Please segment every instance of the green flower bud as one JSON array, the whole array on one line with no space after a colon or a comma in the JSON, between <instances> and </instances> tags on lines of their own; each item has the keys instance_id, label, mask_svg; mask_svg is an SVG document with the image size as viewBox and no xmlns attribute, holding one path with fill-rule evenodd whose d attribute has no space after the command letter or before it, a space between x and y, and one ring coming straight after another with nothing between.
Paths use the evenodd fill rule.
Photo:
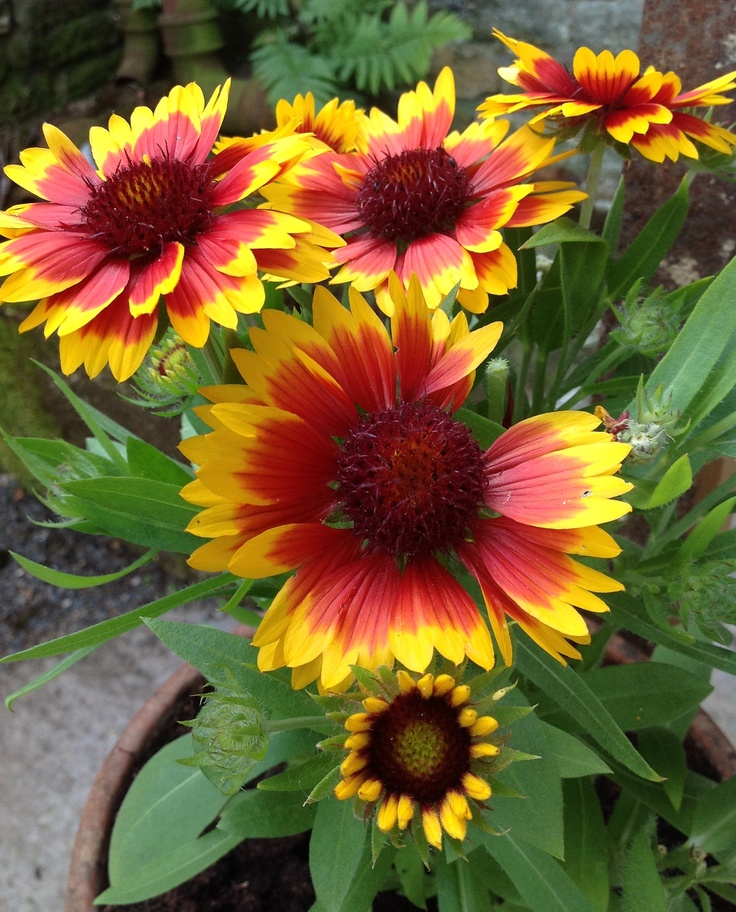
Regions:
<instances>
[{"instance_id":1,"label":"green flower bud","mask_svg":"<svg viewBox=\"0 0 736 912\"><path fill-rule=\"evenodd\" d=\"M187 409L200 383L199 377L187 346L170 327L158 343L151 348L143 364L131 380L138 398L130 400L143 407L154 410L156 414L166 417L172 417L181 413Z\"/></svg>"},{"instance_id":2,"label":"green flower bud","mask_svg":"<svg viewBox=\"0 0 736 912\"><path fill-rule=\"evenodd\" d=\"M640 283L637 283L628 294L622 307L616 309L620 326L611 332L611 337L621 345L633 349L648 358L656 358L668 350L676 338L681 322L681 318L676 310L669 306L666 294L661 287L643 299L639 297Z\"/></svg>"},{"instance_id":3,"label":"green flower bud","mask_svg":"<svg viewBox=\"0 0 736 912\"><path fill-rule=\"evenodd\" d=\"M242 786L253 766L265 756L269 743L264 717L259 705L255 699L231 687L218 685L216 689L207 695L205 704L194 721L186 723L191 728L194 742L201 750L181 763L199 767L207 778L225 795L235 794Z\"/></svg>"}]
</instances>

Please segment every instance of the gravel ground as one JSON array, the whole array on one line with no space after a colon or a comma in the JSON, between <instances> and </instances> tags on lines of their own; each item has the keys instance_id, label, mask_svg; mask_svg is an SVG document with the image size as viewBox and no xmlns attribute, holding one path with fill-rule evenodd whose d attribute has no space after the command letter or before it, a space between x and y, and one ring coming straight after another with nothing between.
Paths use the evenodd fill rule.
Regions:
<instances>
[{"instance_id":1,"label":"gravel ground","mask_svg":"<svg viewBox=\"0 0 736 912\"><path fill-rule=\"evenodd\" d=\"M143 626L105 645L37 691L18 700L12 713L0 707L0 853L0 912L63 912L70 851L83 804L98 768L139 705L182 663ZM2 656L118 615L166 594L181 583L168 569L155 561L117 582L96 589L62 590L34 579L14 561L9 550L49 566L81 575L111 573L128 565L139 555L118 541L34 525L30 520L49 519L46 509L8 476L0 476L0 651ZM55 665L56 658L0 666L0 697L5 697ZM192 603L167 617L231 627L230 619L217 614L215 602Z\"/></svg>"}]
</instances>

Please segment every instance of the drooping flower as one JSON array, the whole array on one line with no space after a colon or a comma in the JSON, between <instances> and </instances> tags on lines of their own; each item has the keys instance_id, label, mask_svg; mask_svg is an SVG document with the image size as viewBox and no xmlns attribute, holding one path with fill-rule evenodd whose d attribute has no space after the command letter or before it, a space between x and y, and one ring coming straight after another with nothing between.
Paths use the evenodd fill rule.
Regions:
<instances>
[{"instance_id":1,"label":"drooping flower","mask_svg":"<svg viewBox=\"0 0 736 912\"><path fill-rule=\"evenodd\" d=\"M345 237L348 243L335 254L342 267L331 281L336 283L351 282L359 292L374 290L380 307L390 315L389 272L396 272L406 287L411 274L418 275L428 306L433 309L459 283L458 301L473 313L486 310L489 294L504 295L517 281L516 261L499 228L542 224L562 214L584 196L566 183L525 183L532 173L549 163L555 141L523 128L503 142L509 123L474 123L461 133L450 132L455 106L453 71L444 68L432 90L424 83L400 97L397 122L376 108L371 111L357 151L340 154L334 151L312 157L263 191L270 206L322 224Z\"/></svg>"},{"instance_id":2,"label":"drooping flower","mask_svg":"<svg viewBox=\"0 0 736 912\"><path fill-rule=\"evenodd\" d=\"M494 29L494 35L518 56L513 66L498 69L503 79L522 89L522 93L492 95L479 108L480 115L490 118L522 110L539 110L530 123L547 120L568 132L588 128L596 135L626 146L632 146L651 161L677 160L680 154L697 160L698 152L693 139L727 155L736 144L736 135L691 113L687 109L727 104L732 100L723 94L736 88L736 71L725 74L689 92L682 92L681 79L673 72L662 73L649 66L641 75L639 58L632 50L624 50L615 57L608 49L597 55L587 47L578 48L574 57L572 73L552 57L533 45L513 39Z\"/></svg>"},{"instance_id":3,"label":"drooping flower","mask_svg":"<svg viewBox=\"0 0 736 912\"><path fill-rule=\"evenodd\" d=\"M476 806L491 797L492 789L485 775L502 749L488 738L498 730L498 721L490 715L480 715L470 702L470 686L457 683L452 676L426 674L417 680L402 669L396 674L397 692L394 696L371 695L362 701L364 711L353 714L344 722L349 735L344 745L350 752L341 765L342 779L335 789L336 798L343 800L357 796L375 816L377 828L387 833L421 825L428 843L438 849L442 847L443 832L462 842Z\"/></svg>"},{"instance_id":4,"label":"drooping flower","mask_svg":"<svg viewBox=\"0 0 736 912\"><path fill-rule=\"evenodd\" d=\"M59 331L62 370L68 374L82 364L93 377L107 364L120 382L137 370L156 333L161 299L167 319L185 342L199 348L207 341L211 321L235 329L238 314L259 311L265 296L258 270L286 280L317 281L327 278L329 254L318 244L339 245L340 239L292 216L261 210L230 207L252 195L301 156L309 145L297 136L263 145L226 169L217 156L209 158L226 109L228 84L206 103L198 85L175 87L154 109L136 107L129 123L113 114L108 129L93 127L89 136L96 169L63 133L49 124L43 128L49 148L25 150L20 164L5 167L10 179L46 201L21 204L0 215L0 232L11 239L0 245L0 274L9 276L0 288L0 299L9 302L40 301L21 327L21 332L45 322L45 335Z\"/></svg>"},{"instance_id":5,"label":"drooping flower","mask_svg":"<svg viewBox=\"0 0 736 912\"><path fill-rule=\"evenodd\" d=\"M316 113L313 94L309 91L305 96L297 95L291 103L282 98L276 106L276 129L265 130L247 137L221 137L215 147L219 159L228 167L232 167L240 158L263 145L288 136L299 135L309 142L309 150L302 157L307 157L331 150L338 153L352 152L357 148L358 139L365 127L367 119L363 110L356 107L354 100L340 101L336 98L325 105Z\"/></svg>"},{"instance_id":6,"label":"drooping flower","mask_svg":"<svg viewBox=\"0 0 736 912\"><path fill-rule=\"evenodd\" d=\"M183 441L181 451L198 466L197 479L181 491L185 499L204 508L189 525L189 532L212 540L193 552L189 564L204 571L228 570L245 578L262 578L297 570L276 595L254 638L262 670L290 666L297 688L319 677L324 689L338 689L352 678L351 665L373 668L398 660L411 671L425 671L435 650L457 665L466 657L486 669L494 665L494 652L489 630L471 595L455 575L464 566L479 582L502 655L508 664L512 652L507 616L556 657L579 655L569 642L588 642L588 630L577 608L603 612L607 607L594 593L621 589L620 584L568 555L614 557L620 549L596 524L621 517L630 507L613 499L631 486L614 476L629 448L594 430L600 420L581 411L540 415L515 425L483 452L466 425L452 417L470 392L476 368L494 347L502 329L498 323L470 332L463 313L450 322L441 309L430 315L416 278L407 292L392 275L392 337L361 295L351 288L349 311L321 286L314 295L314 326L274 310L263 312L264 330L252 330L253 352L232 352L247 386L219 386L203 391L214 404L199 411L214 432Z\"/></svg>"},{"instance_id":7,"label":"drooping flower","mask_svg":"<svg viewBox=\"0 0 736 912\"><path fill-rule=\"evenodd\" d=\"M305 96L297 95L292 103L282 99L276 105L276 114L277 128L285 128L301 134L311 133L316 141L322 144L322 149L330 149L338 153L350 152L356 148L361 131L365 124L365 116L362 109L357 108L353 100L340 101L336 98L324 105L319 112L315 112L315 101L311 92L307 92Z\"/></svg>"}]
</instances>

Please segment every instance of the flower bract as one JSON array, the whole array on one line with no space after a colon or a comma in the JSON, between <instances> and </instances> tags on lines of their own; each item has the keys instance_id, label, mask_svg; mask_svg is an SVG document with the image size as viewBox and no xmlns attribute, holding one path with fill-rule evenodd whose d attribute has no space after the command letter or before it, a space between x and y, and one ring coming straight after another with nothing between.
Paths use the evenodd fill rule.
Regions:
<instances>
[{"instance_id":1,"label":"flower bract","mask_svg":"<svg viewBox=\"0 0 736 912\"><path fill-rule=\"evenodd\" d=\"M731 103L724 93L736 89L736 71L725 74L691 91L682 92L681 79L673 72L662 73L649 66L642 74L639 59L633 51L625 50L614 56L608 49L596 54L587 47L580 47L574 56L572 72L545 52L528 43L516 40L494 29L494 35L517 55L514 65L498 70L502 77L524 91L517 94L500 94L489 97L479 108L481 115L489 118L528 109L536 112L531 123L547 120L568 131L593 127L594 134L624 146L631 146L652 162L663 162L666 157L676 162L680 155L698 159L695 140L728 155L736 144L736 134L691 113L689 109Z\"/></svg>"},{"instance_id":2,"label":"flower bract","mask_svg":"<svg viewBox=\"0 0 736 912\"><path fill-rule=\"evenodd\" d=\"M186 343L201 348L207 340L211 321L235 329L238 314L259 311L265 298L259 271L280 279L315 282L328 277L326 246L342 243L339 238L290 215L236 206L297 160L310 146L297 136L262 145L233 163L210 155L226 109L228 86L216 91L207 103L198 85L176 86L152 111L146 107L135 108L130 123L113 114L106 129L95 126L90 132L90 147L97 169L61 131L48 124L44 129L48 149L26 149L19 164L6 167L8 177L46 202L23 203L0 215L0 232L11 239L0 245L0 275L8 275L0 290L0 299L9 302L39 302L20 328L24 331L44 323L46 336L58 331L62 369L68 374L82 364L93 377L107 364L120 382L136 371L156 335L161 299L166 318Z\"/></svg>"},{"instance_id":3,"label":"flower bract","mask_svg":"<svg viewBox=\"0 0 736 912\"><path fill-rule=\"evenodd\" d=\"M565 182L527 182L531 174L550 162L554 141L524 128L505 140L508 122L474 123L461 133L450 130L455 108L453 72L445 67L432 90L423 82L399 99L397 122L374 107L359 138L359 149L345 153L330 152L313 156L263 191L271 207L323 224L347 239L335 256L341 267L332 282L350 282L359 292L374 290L379 306L390 315L392 304L388 289L388 276L393 270L407 287L411 273L418 275L428 307L433 308L458 284L458 301L472 313L486 310L489 294L502 295L517 284L517 269L514 255L503 239L500 228L543 224L563 213L584 196Z\"/></svg>"},{"instance_id":4,"label":"flower bract","mask_svg":"<svg viewBox=\"0 0 736 912\"><path fill-rule=\"evenodd\" d=\"M538 415L514 426L484 451L455 413L470 392L475 370L496 344L502 328L497 322L471 332L462 312L451 323L441 308L431 315L416 279L406 293L396 276L391 277L392 335L361 295L351 289L349 311L321 286L315 291L313 326L278 311L263 312L264 330L251 331L254 352L235 350L232 355L247 385L214 387L203 391L215 403L199 411L213 432L183 441L181 450L200 470L182 496L204 508L189 525L189 532L212 540L193 553L190 565L207 572L226 569L245 578L262 578L294 571L272 602L254 637L262 670L292 667L295 687L319 678L324 689L339 689L352 678L351 665L373 668L398 660L411 671L426 671L435 649L456 665L466 657L486 669L493 665L494 651L488 627L461 578L469 572L479 583L502 655L509 663L512 649L506 618L510 617L555 657L579 655L568 641L587 642L590 636L577 608L603 612L605 605L594 593L621 589L617 582L568 556L611 557L620 549L596 524L621 517L630 506L614 499L631 487L615 475L629 448L594 430L600 420L581 411Z\"/></svg>"},{"instance_id":5,"label":"flower bract","mask_svg":"<svg viewBox=\"0 0 736 912\"><path fill-rule=\"evenodd\" d=\"M443 831L456 840L463 840L475 808L491 796L492 789L483 774L502 749L488 738L498 729L498 721L490 715L479 715L470 702L470 688L447 674L426 674L417 680L401 669L397 674L398 692L394 697L370 696L363 701L363 711L352 715L344 722L349 735L344 745L350 752L341 765L342 779L334 791L341 801L357 796L375 816L377 828L387 833L403 831L420 823L427 842L439 850L442 846Z\"/></svg>"}]
</instances>

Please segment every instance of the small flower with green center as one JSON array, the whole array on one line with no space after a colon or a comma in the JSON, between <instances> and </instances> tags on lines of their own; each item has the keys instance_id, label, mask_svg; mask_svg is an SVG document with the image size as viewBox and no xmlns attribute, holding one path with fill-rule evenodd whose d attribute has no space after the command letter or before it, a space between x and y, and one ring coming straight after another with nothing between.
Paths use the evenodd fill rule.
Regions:
<instances>
[{"instance_id":1,"label":"small flower with green center","mask_svg":"<svg viewBox=\"0 0 736 912\"><path fill-rule=\"evenodd\" d=\"M362 701L363 711L350 715L344 724L349 734L343 746L350 752L340 766L342 779L335 788L336 798L343 800L355 797L365 803L366 812L374 814L376 825L381 832L397 834L421 824L427 844L442 849L443 831L460 842L465 838L468 822L493 793L487 777L502 749L491 738L500 726L491 715L481 715L471 702L471 687L459 683L449 674L425 674L417 680L406 671L396 672L397 693L393 695L370 695Z\"/></svg>"}]
</instances>

